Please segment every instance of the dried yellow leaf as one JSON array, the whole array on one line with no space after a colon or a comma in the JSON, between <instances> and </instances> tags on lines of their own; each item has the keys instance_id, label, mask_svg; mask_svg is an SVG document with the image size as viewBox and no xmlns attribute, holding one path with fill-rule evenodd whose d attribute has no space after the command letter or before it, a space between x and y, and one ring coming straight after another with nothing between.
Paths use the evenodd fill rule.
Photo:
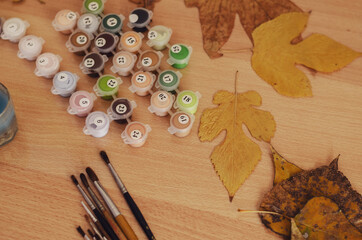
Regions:
<instances>
[{"instance_id":1,"label":"dried yellow leaf","mask_svg":"<svg viewBox=\"0 0 362 240\"><path fill-rule=\"evenodd\" d=\"M362 239L362 233L354 226L350 223L346 217L339 208L337 204L330 199L325 197L315 197L308 201L308 202L300 212L294 219L297 226L301 233L305 236L310 240L344 239Z\"/></svg>"},{"instance_id":2,"label":"dried yellow leaf","mask_svg":"<svg viewBox=\"0 0 362 240\"><path fill-rule=\"evenodd\" d=\"M273 185L277 184L293 176L299 172L303 171L304 170L286 160L272 147L272 153L275 172L275 173Z\"/></svg>"},{"instance_id":3,"label":"dried yellow leaf","mask_svg":"<svg viewBox=\"0 0 362 240\"><path fill-rule=\"evenodd\" d=\"M292 217L291 222L291 240L305 240L305 239L297 226L295 221Z\"/></svg>"},{"instance_id":4,"label":"dried yellow leaf","mask_svg":"<svg viewBox=\"0 0 362 240\"><path fill-rule=\"evenodd\" d=\"M258 145L248 138L243 131L242 126L244 123L252 136L260 141L269 142L274 135L276 126L273 116L268 112L254 108L256 106L260 106L262 100L260 96L257 92L253 91L237 94L222 90L214 95L213 103L219 106L215 108L205 110L202 115L199 131L199 137L201 141L211 141L219 135L224 130L226 130L226 136L224 140L220 145L216 146L211 156L211 160L220 178L227 190L231 201L237 190L251 173L261 158L261 151Z\"/></svg>"},{"instance_id":5,"label":"dried yellow leaf","mask_svg":"<svg viewBox=\"0 0 362 240\"><path fill-rule=\"evenodd\" d=\"M321 34L313 34L297 44L291 44L292 40L298 37L306 27L309 15L308 13L285 13L274 19L263 24L256 28L252 34L254 45L252 60L252 67L259 76L273 87L280 94L291 97L305 97L312 96L311 84L306 75L294 66L297 64L303 65L318 71L329 73L341 69L351 62L356 58L361 56L361 53L355 51Z\"/></svg>"}]
</instances>

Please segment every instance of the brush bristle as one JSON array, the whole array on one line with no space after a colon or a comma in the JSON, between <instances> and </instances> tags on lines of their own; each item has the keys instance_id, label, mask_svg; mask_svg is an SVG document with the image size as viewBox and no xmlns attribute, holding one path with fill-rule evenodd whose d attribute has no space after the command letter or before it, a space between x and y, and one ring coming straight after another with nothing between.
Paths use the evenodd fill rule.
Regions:
<instances>
[{"instance_id":1,"label":"brush bristle","mask_svg":"<svg viewBox=\"0 0 362 240\"><path fill-rule=\"evenodd\" d=\"M89 184L85 175L86 174L81 173L80 176L82 182L85 187L88 188L89 186Z\"/></svg>"},{"instance_id":2,"label":"brush bristle","mask_svg":"<svg viewBox=\"0 0 362 240\"><path fill-rule=\"evenodd\" d=\"M77 230L82 236L83 238L85 235L85 234L81 227L79 226L78 225Z\"/></svg>"},{"instance_id":3,"label":"brush bristle","mask_svg":"<svg viewBox=\"0 0 362 240\"><path fill-rule=\"evenodd\" d=\"M71 178L75 185L79 185L79 184L75 176L73 175L71 175Z\"/></svg>"},{"instance_id":4,"label":"brush bristle","mask_svg":"<svg viewBox=\"0 0 362 240\"><path fill-rule=\"evenodd\" d=\"M101 151L100 154L101 157L107 165L108 163L109 165L110 161L105 151Z\"/></svg>"},{"instance_id":5,"label":"brush bristle","mask_svg":"<svg viewBox=\"0 0 362 240\"><path fill-rule=\"evenodd\" d=\"M86 171L89 177L93 182L95 181L99 181L98 178L94 172L89 166L88 168L87 166Z\"/></svg>"}]
</instances>

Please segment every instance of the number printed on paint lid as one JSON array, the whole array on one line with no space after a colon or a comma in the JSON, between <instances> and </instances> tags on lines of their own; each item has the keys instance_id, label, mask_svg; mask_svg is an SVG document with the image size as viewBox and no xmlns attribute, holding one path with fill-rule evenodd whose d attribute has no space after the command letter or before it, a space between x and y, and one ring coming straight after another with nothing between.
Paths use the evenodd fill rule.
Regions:
<instances>
[{"instance_id":1,"label":"number printed on paint lid","mask_svg":"<svg viewBox=\"0 0 362 240\"><path fill-rule=\"evenodd\" d=\"M103 117L99 116L100 117L96 117L93 122L97 127L102 127L105 123L105 119Z\"/></svg>"},{"instance_id":2,"label":"number printed on paint lid","mask_svg":"<svg viewBox=\"0 0 362 240\"><path fill-rule=\"evenodd\" d=\"M7 26L7 30L14 33L15 32L17 31L19 27L17 23L11 23Z\"/></svg>"},{"instance_id":3,"label":"number printed on paint lid","mask_svg":"<svg viewBox=\"0 0 362 240\"><path fill-rule=\"evenodd\" d=\"M148 38L152 40L156 38L157 38L158 34L157 32L152 30L153 31L149 31L148 36Z\"/></svg>"},{"instance_id":4,"label":"number printed on paint lid","mask_svg":"<svg viewBox=\"0 0 362 240\"><path fill-rule=\"evenodd\" d=\"M174 53L178 53L181 52L181 48L182 49L180 45L176 44L171 47L171 51Z\"/></svg>"},{"instance_id":5,"label":"number printed on paint lid","mask_svg":"<svg viewBox=\"0 0 362 240\"><path fill-rule=\"evenodd\" d=\"M75 13L71 11L72 12L67 13L66 17L68 20L72 20L76 19L76 14Z\"/></svg>"},{"instance_id":6,"label":"number printed on paint lid","mask_svg":"<svg viewBox=\"0 0 362 240\"><path fill-rule=\"evenodd\" d=\"M83 18L83 20L82 20L85 26L88 26L92 24L93 22L92 18L89 16L85 16L87 17Z\"/></svg>"},{"instance_id":7,"label":"number printed on paint lid","mask_svg":"<svg viewBox=\"0 0 362 240\"><path fill-rule=\"evenodd\" d=\"M131 45L131 46L136 44L137 41L135 37L131 36L129 37L127 37L126 40L127 45Z\"/></svg>"},{"instance_id":8,"label":"number printed on paint lid","mask_svg":"<svg viewBox=\"0 0 362 240\"><path fill-rule=\"evenodd\" d=\"M120 114L124 114L127 110L127 106L124 104L118 104L116 107L116 112Z\"/></svg>"},{"instance_id":9,"label":"number printed on paint lid","mask_svg":"<svg viewBox=\"0 0 362 240\"><path fill-rule=\"evenodd\" d=\"M165 74L162 79L163 81L163 82L167 83L171 83L174 79L174 77L170 74Z\"/></svg>"},{"instance_id":10,"label":"number printed on paint lid","mask_svg":"<svg viewBox=\"0 0 362 240\"><path fill-rule=\"evenodd\" d=\"M178 118L179 123L183 124L187 124L190 120L189 116L185 114L181 114Z\"/></svg>"},{"instance_id":11,"label":"number printed on paint lid","mask_svg":"<svg viewBox=\"0 0 362 240\"><path fill-rule=\"evenodd\" d=\"M189 95L184 95L182 98L182 102L185 104L190 104L192 101L192 97Z\"/></svg>"},{"instance_id":12,"label":"number printed on paint lid","mask_svg":"<svg viewBox=\"0 0 362 240\"><path fill-rule=\"evenodd\" d=\"M89 106L90 104L90 100L86 97L84 97L79 100L79 104L81 107L85 107L84 108Z\"/></svg>"},{"instance_id":13,"label":"number printed on paint lid","mask_svg":"<svg viewBox=\"0 0 362 240\"><path fill-rule=\"evenodd\" d=\"M146 57L142 59L142 65L146 67L150 66L152 63L152 59L150 57Z\"/></svg>"},{"instance_id":14,"label":"number printed on paint lid","mask_svg":"<svg viewBox=\"0 0 362 240\"><path fill-rule=\"evenodd\" d=\"M89 68L93 67L95 64L95 60L91 58L87 58L86 60L85 58L84 66L88 67Z\"/></svg>"},{"instance_id":15,"label":"number printed on paint lid","mask_svg":"<svg viewBox=\"0 0 362 240\"><path fill-rule=\"evenodd\" d=\"M107 82L107 86L111 88L113 88L117 87L118 83L116 80L117 79L109 79Z\"/></svg>"},{"instance_id":16,"label":"number printed on paint lid","mask_svg":"<svg viewBox=\"0 0 362 240\"><path fill-rule=\"evenodd\" d=\"M57 80L61 82L63 82L67 81L69 77L68 76L66 73L59 73L57 76Z\"/></svg>"},{"instance_id":17,"label":"number printed on paint lid","mask_svg":"<svg viewBox=\"0 0 362 240\"><path fill-rule=\"evenodd\" d=\"M49 63L49 59L48 58L43 56L44 57L40 57L38 60L38 64L42 66L44 66L48 64Z\"/></svg>"},{"instance_id":18,"label":"number printed on paint lid","mask_svg":"<svg viewBox=\"0 0 362 240\"><path fill-rule=\"evenodd\" d=\"M105 38L97 38L96 43L95 41L95 45L98 47L102 47L105 46L106 42Z\"/></svg>"},{"instance_id":19,"label":"number printed on paint lid","mask_svg":"<svg viewBox=\"0 0 362 240\"><path fill-rule=\"evenodd\" d=\"M136 77L136 82L141 83L145 82L147 77L145 76L147 75L142 74L138 74Z\"/></svg>"},{"instance_id":20,"label":"number printed on paint lid","mask_svg":"<svg viewBox=\"0 0 362 240\"><path fill-rule=\"evenodd\" d=\"M132 139L138 140L138 139L142 138L142 132L140 130L136 129L132 131L130 135Z\"/></svg>"},{"instance_id":21,"label":"number printed on paint lid","mask_svg":"<svg viewBox=\"0 0 362 240\"><path fill-rule=\"evenodd\" d=\"M123 65L126 64L127 61L125 56L118 56L117 58L117 62L119 65Z\"/></svg>"},{"instance_id":22,"label":"number printed on paint lid","mask_svg":"<svg viewBox=\"0 0 362 240\"><path fill-rule=\"evenodd\" d=\"M86 35L79 35L78 37L77 35L76 42L79 44L85 44L86 43L88 38L87 37Z\"/></svg>"},{"instance_id":23,"label":"number printed on paint lid","mask_svg":"<svg viewBox=\"0 0 362 240\"><path fill-rule=\"evenodd\" d=\"M167 94L160 92L162 93L157 94L159 95L157 96L160 102L165 102L168 98Z\"/></svg>"},{"instance_id":24,"label":"number printed on paint lid","mask_svg":"<svg viewBox=\"0 0 362 240\"><path fill-rule=\"evenodd\" d=\"M107 25L111 27L113 27L117 25L117 19L113 17L109 18L107 21Z\"/></svg>"},{"instance_id":25,"label":"number printed on paint lid","mask_svg":"<svg viewBox=\"0 0 362 240\"><path fill-rule=\"evenodd\" d=\"M31 39L27 39L29 40L26 40L24 45L28 48L32 49L35 48L35 44L33 40Z\"/></svg>"},{"instance_id":26,"label":"number printed on paint lid","mask_svg":"<svg viewBox=\"0 0 362 240\"><path fill-rule=\"evenodd\" d=\"M95 11L99 9L99 4L96 2L93 2L89 3L88 7L91 11Z\"/></svg>"}]
</instances>

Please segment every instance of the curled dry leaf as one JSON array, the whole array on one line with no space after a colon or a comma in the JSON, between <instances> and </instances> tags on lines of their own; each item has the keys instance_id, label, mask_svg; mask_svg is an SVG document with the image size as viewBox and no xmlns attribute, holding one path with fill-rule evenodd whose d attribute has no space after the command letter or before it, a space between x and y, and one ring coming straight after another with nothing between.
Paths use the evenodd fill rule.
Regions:
<instances>
[{"instance_id":1,"label":"curled dry leaf","mask_svg":"<svg viewBox=\"0 0 362 240\"><path fill-rule=\"evenodd\" d=\"M274 171L274 180L273 185L277 184L285 180L298 173L299 172L303 171L302 169L295 165L289 162L285 159L272 147L271 147L273 159L275 173Z\"/></svg>"},{"instance_id":2,"label":"curled dry leaf","mask_svg":"<svg viewBox=\"0 0 362 240\"><path fill-rule=\"evenodd\" d=\"M297 226L297 225L294 219L292 217L291 222L291 240L305 240L305 239Z\"/></svg>"},{"instance_id":3,"label":"curled dry leaf","mask_svg":"<svg viewBox=\"0 0 362 240\"><path fill-rule=\"evenodd\" d=\"M236 15L237 13L244 29L249 38L252 39L252 33L257 26L274 18L283 13L302 11L302 10L289 0L269 0L265 1L249 0L185 0L186 7L197 7L199 10L199 15L203 37L204 49L211 59L223 56L219 51L229 38L233 29Z\"/></svg>"},{"instance_id":4,"label":"curled dry leaf","mask_svg":"<svg viewBox=\"0 0 362 240\"><path fill-rule=\"evenodd\" d=\"M294 219L297 227L300 231L302 235L306 237L309 240L345 239L343 240L349 239L362 239L362 234L356 227L351 224L345 216L340 210L337 204L330 199L325 197L315 197L308 201L308 202ZM293 222L292 224L292 233L293 231Z\"/></svg>"},{"instance_id":5,"label":"curled dry leaf","mask_svg":"<svg viewBox=\"0 0 362 240\"><path fill-rule=\"evenodd\" d=\"M356 58L361 56L361 53L355 51L321 34L313 34L297 44L291 44L292 40L299 36L304 30L307 24L309 13L285 13L274 19L259 26L252 34L254 42L254 46L252 60L252 66L254 70L262 79L268 83L280 94L291 97L305 97L312 96L311 84L306 75L300 70L296 68L295 64L300 64L320 72L330 73L340 69L346 66Z\"/></svg>"},{"instance_id":6,"label":"curled dry leaf","mask_svg":"<svg viewBox=\"0 0 362 240\"><path fill-rule=\"evenodd\" d=\"M253 137L260 141L270 142L275 132L276 124L271 113L254 108L261 105L261 97L257 92L253 91L237 94L222 90L217 92L214 96L213 103L220 106L214 108L204 110L201 119L199 130L199 137L201 141L211 141L219 135L222 131L226 130L226 136L224 140L220 145L216 146L211 156L211 160L220 178L227 190L231 201L237 190L251 173L261 158L261 151L258 145L246 136L241 127L244 123Z\"/></svg>"},{"instance_id":7,"label":"curled dry leaf","mask_svg":"<svg viewBox=\"0 0 362 240\"><path fill-rule=\"evenodd\" d=\"M361 213L362 211L362 196L352 188L351 184L342 172L338 171L338 158L333 160L329 166L323 166L309 171L304 170L277 184L264 196L259 209L262 211L269 211L278 213L284 216L272 214L261 214L260 216L263 223L270 229L279 234L286 236L291 236L291 231L290 218L295 217L307 203L311 198L323 196L329 198L337 204L339 208L351 224L357 228L361 233L362 229Z\"/></svg>"}]
</instances>

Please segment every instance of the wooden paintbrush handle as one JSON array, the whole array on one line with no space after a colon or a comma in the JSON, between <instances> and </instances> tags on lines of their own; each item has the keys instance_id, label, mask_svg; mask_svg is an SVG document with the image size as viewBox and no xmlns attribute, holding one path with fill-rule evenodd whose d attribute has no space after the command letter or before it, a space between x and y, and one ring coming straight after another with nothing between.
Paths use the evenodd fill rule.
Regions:
<instances>
[{"instance_id":1,"label":"wooden paintbrush handle","mask_svg":"<svg viewBox=\"0 0 362 240\"><path fill-rule=\"evenodd\" d=\"M124 217L124 216L120 214L116 218L115 217L116 221L122 230L125 235L128 239L129 240L138 240L138 238L130 226L127 221Z\"/></svg>"},{"instance_id":2,"label":"wooden paintbrush handle","mask_svg":"<svg viewBox=\"0 0 362 240\"><path fill-rule=\"evenodd\" d=\"M116 234L119 238L121 240L127 240L126 236L123 233L113 218L107 210L106 210L102 212L104 213L103 214L105 218L108 222Z\"/></svg>"}]
</instances>

